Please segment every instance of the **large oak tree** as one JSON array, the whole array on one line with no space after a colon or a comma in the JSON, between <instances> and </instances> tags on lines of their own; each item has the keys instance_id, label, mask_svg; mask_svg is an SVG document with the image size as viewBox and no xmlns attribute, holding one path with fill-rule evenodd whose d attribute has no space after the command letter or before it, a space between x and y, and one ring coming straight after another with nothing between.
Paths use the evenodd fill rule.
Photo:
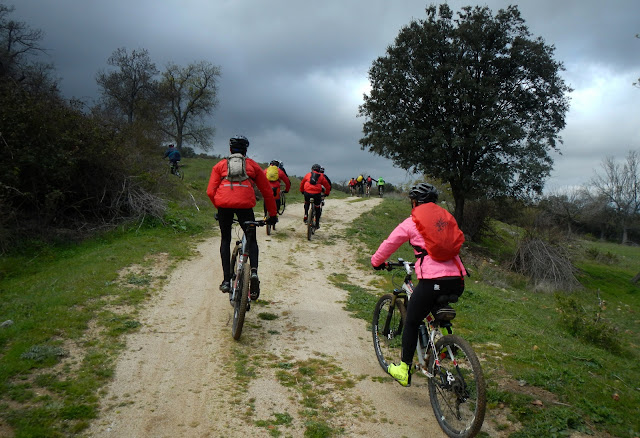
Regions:
<instances>
[{"instance_id":1,"label":"large oak tree","mask_svg":"<svg viewBox=\"0 0 640 438\"><path fill-rule=\"evenodd\" d=\"M415 20L401 30L393 45L388 47L385 55L375 60L369 71L371 90L358 110L364 118L362 148L391 159L401 168L437 177L450 184L455 203L455 217L463 224L464 200L486 195L524 195L541 192L545 179L551 171L553 162L550 153L561 142L559 131L564 127L570 89L559 75L564 66L553 58L554 49L539 38L532 38L517 8L513 6L499 10L495 17L487 7L463 7L455 19L450 7L446 4L426 8L427 20Z\"/></svg>"}]
</instances>

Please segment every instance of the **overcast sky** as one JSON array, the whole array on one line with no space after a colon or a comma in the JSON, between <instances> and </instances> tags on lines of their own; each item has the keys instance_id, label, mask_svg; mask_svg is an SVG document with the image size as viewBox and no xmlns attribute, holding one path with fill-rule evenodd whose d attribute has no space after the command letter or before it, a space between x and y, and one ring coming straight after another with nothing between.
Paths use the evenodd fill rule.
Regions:
<instances>
[{"instance_id":1,"label":"overcast sky","mask_svg":"<svg viewBox=\"0 0 640 438\"><path fill-rule=\"evenodd\" d=\"M212 122L217 131L212 153L227 154L229 136L245 134L251 142L249 156L260 161L282 159L289 174L304 175L315 162L322 164L333 181L341 181L362 172L399 184L414 178L385 159L359 149L363 120L355 116L368 88L367 72L376 58L383 55L402 27L414 19L425 19L425 7L433 2L416 0L159 0L0 0L16 8L11 17L45 33L41 45L48 50L48 60L54 63L64 95L92 103L100 93L94 77L116 48L146 49L160 70L170 61L182 65L203 59L221 67L218 104ZM640 12L640 0L523 0L519 3L500 0L472 1L448 0L454 12L467 5L489 6L494 12L511 4L517 4L530 31L556 47L555 59L565 64L564 80L574 89L562 136L561 155L554 153L554 170L546 185L547 192L587 183L607 155L623 159L630 150L640 150L640 89L631 86L640 76Z\"/></svg>"}]
</instances>

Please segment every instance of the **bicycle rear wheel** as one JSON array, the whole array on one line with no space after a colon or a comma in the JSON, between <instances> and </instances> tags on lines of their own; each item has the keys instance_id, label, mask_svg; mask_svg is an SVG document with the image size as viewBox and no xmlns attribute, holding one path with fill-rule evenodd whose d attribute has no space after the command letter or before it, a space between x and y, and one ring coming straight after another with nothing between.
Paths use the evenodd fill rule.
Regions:
<instances>
[{"instance_id":1,"label":"bicycle rear wheel","mask_svg":"<svg viewBox=\"0 0 640 438\"><path fill-rule=\"evenodd\" d=\"M401 357L402 345L402 332L406 315L406 309L401 299L396 299L393 305L394 294L384 294L378 301L374 309L372 325L372 332L374 348L379 364L386 373L389 365L394 361L399 362Z\"/></svg>"},{"instance_id":2,"label":"bicycle rear wheel","mask_svg":"<svg viewBox=\"0 0 640 438\"><path fill-rule=\"evenodd\" d=\"M285 192L281 192L280 197L281 202L280 207L278 211L278 214L281 215L283 214L285 210L286 202Z\"/></svg>"},{"instance_id":3,"label":"bicycle rear wheel","mask_svg":"<svg viewBox=\"0 0 640 438\"><path fill-rule=\"evenodd\" d=\"M242 271L237 273L240 277L238 283L238 289L235 297L232 330L232 335L235 340L239 339L241 335L247 307L250 282L250 277L249 258L247 257L243 264Z\"/></svg>"},{"instance_id":4,"label":"bicycle rear wheel","mask_svg":"<svg viewBox=\"0 0 640 438\"><path fill-rule=\"evenodd\" d=\"M307 224L307 239L311 241L311 238L314 233L315 215L315 207L312 203L310 207Z\"/></svg>"},{"instance_id":5,"label":"bicycle rear wheel","mask_svg":"<svg viewBox=\"0 0 640 438\"><path fill-rule=\"evenodd\" d=\"M429 379L429 393L431 404L438 422L443 430L449 437L462 438L475 436L480 430L483 423L486 407L486 388L482 369L479 361L471 346L467 341L456 335L446 335L435 343L436 355L430 354L428 366L428 370L434 377ZM439 367L435 362L436 356L439 360Z\"/></svg>"},{"instance_id":6,"label":"bicycle rear wheel","mask_svg":"<svg viewBox=\"0 0 640 438\"><path fill-rule=\"evenodd\" d=\"M266 224L266 233L267 235L271 235L271 232L272 226L268 224Z\"/></svg>"}]
</instances>

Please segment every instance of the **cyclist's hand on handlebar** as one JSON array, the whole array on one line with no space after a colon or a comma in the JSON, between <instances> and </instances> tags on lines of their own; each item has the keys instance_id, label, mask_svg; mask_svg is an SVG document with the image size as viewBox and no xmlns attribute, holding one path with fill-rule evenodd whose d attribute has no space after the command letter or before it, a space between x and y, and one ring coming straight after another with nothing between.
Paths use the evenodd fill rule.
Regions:
<instances>
[{"instance_id":1,"label":"cyclist's hand on handlebar","mask_svg":"<svg viewBox=\"0 0 640 438\"><path fill-rule=\"evenodd\" d=\"M372 267L376 270L389 269L388 263L386 262L383 263L379 265Z\"/></svg>"},{"instance_id":2,"label":"cyclist's hand on handlebar","mask_svg":"<svg viewBox=\"0 0 640 438\"><path fill-rule=\"evenodd\" d=\"M278 221L278 217L276 216L270 216L266 221L268 225L275 225Z\"/></svg>"}]
</instances>

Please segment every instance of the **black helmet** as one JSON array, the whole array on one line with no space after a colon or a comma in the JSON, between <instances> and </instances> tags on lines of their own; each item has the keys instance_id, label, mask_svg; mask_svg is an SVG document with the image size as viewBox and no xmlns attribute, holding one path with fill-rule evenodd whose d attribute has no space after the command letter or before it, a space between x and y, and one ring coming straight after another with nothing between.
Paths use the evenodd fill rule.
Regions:
<instances>
[{"instance_id":1,"label":"black helmet","mask_svg":"<svg viewBox=\"0 0 640 438\"><path fill-rule=\"evenodd\" d=\"M324 173L325 171L324 167L321 167L320 170L321 173Z\"/></svg>"},{"instance_id":2,"label":"black helmet","mask_svg":"<svg viewBox=\"0 0 640 438\"><path fill-rule=\"evenodd\" d=\"M313 167L312 165L311 170L316 172L320 172L321 166L318 164L313 164Z\"/></svg>"},{"instance_id":3,"label":"black helmet","mask_svg":"<svg viewBox=\"0 0 640 438\"><path fill-rule=\"evenodd\" d=\"M241 135L237 135L233 137L232 137L229 142L230 148L240 148L247 149L249 146L249 142L247 138L245 136Z\"/></svg>"},{"instance_id":4,"label":"black helmet","mask_svg":"<svg viewBox=\"0 0 640 438\"><path fill-rule=\"evenodd\" d=\"M280 162L277 160L273 160L270 162L270 166L280 166Z\"/></svg>"},{"instance_id":5,"label":"black helmet","mask_svg":"<svg viewBox=\"0 0 640 438\"><path fill-rule=\"evenodd\" d=\"M438 199L438 192L436 188L432 185L428 183L419 183L411 188L409 192L409 199L414 200L418 203L416 204L421 204L431 202L436 202Z\"/></svg>"}]
</instances>

